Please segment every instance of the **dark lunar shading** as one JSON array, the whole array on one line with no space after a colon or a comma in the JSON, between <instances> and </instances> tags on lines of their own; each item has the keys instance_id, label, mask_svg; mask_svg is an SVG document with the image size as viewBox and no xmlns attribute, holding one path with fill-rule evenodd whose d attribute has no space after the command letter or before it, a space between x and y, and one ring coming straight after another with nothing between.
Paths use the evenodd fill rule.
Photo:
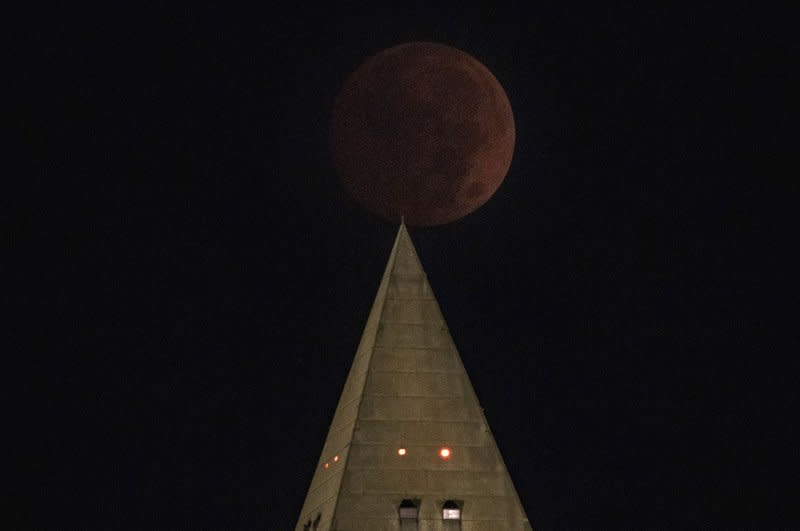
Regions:
<instances>
[{"instance_id":1,"label":"dark lunar shading","mask_svg":"<svg viewBox=\"0 0 800 531\"><path fill-rule=\"evenodd\" d=\"M353 73L345 83L334 105L331 126L331 145L333 161L344 187L366 209L394 222L404 216L407 224L418 226L440 225L459 219L484 204L501 184L509 168L514 149L515 131L511 107L504 91L495 77L480 63L464 52L442 44L415 42L392 47L370 58Z\"/></svg>"}]
</instances>

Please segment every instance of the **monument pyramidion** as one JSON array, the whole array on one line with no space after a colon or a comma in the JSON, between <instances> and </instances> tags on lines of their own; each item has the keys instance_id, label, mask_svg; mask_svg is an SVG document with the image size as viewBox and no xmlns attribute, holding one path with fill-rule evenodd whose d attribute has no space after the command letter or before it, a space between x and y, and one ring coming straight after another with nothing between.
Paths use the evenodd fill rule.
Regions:
<instances>
[{"instance_id":1,"label":"monument pyramidion","mask_svg":"<svg viewBox=\"0 0 800 531\"><path fill-rule=\"evenodd\" d=\"M450 530L477 531L532 530L405 226L401 224L300 514L294 531L385 531L406 530L429 531Z\"/></svg>"}]
</instances>

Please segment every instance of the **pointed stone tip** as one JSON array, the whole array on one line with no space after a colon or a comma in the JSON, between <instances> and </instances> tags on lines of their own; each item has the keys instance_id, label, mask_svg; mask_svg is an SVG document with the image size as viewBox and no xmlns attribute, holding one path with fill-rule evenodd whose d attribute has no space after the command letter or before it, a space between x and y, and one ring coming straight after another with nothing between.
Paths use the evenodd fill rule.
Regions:
<instances>
[{"instance_id":1,"label":"pointed stone tip","mask_svg":"<svg viewBox=\"0 0 800 531\"><path fill-rule=\"evenodd\" d=\"M398 237L401 233L406 235L406 237L410 237L407 225L405 224L403 220L401 220L401 222L398 228Z\"/></svg>"}]
</instances>

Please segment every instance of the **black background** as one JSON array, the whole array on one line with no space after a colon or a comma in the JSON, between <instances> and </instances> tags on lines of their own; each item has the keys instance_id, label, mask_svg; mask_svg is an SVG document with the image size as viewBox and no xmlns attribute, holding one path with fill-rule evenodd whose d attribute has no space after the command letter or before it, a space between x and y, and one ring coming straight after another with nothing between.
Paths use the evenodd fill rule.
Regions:
<instances>
[{"instance_id":1,"label":"black background","mask_svg":"<svg viewBox=\"0 0 800 531\"><path fill-rule=\"evenodd\" d=\"M508 8L293 6L167 8L159 4L42 11L27 32L27 49L36 51L20 138L39 153L28 160L36 199L15 222L23 255L34 257L17 284L24 288L18 315L38 329L31 341L14 343L35 364L34 437L33 495L48 509L23 514L29 523L55 515L66 528L293 528L397 229L363 211L345 196L330 165L327 141L329 112L342 81L369 55L401 42L430 39L460 48L484 63L504 85L514 112L518 141L509 175L490 203L455 224L410 232L531 522L535 528L708 527L791 525L783 495L796 490L795 451L785 443L795 434L793 372L782 364L798 345L780 345L774 324L798 309L777 276L778 252L783 201L767 194L768 168L754 163L779 142L781 116L766 110L772 98L773 19L731 5L684 8L543 7L527 2Z\"/></svg>"}]
</instances>

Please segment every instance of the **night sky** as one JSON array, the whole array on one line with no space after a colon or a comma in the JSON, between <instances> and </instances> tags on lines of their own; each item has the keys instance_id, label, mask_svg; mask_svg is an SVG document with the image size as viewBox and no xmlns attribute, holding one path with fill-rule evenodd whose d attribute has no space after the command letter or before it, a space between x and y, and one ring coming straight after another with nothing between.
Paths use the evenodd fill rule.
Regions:
<instances>
[{"instance_id":1,"label":"night sky","mask_svg":"<svg viewBox=\"0 0 800 531\"><path fill-rule=\"evenodd\" d=\"M21 138L43 148L29 162L38 199L19 222L23 252L36 257L17 285L27 288L18 314L38 329L31 345L39 390L28 419L35 427L34 496L45 502L41 511L23 514L29 524L56 515L65 528L291 529L295 523L398 228L353 204L340 187L329 158L328 127L333 100L345 79L366 57L393 45L414 40L436 41L459 48L486 64L504 87L514 112L517 142L510 172L494 197L478 211L450 225L409 231L533 528L686 528L789 524L781 486L797 475L785 441L796 432L794 374L779 362L798 347L778 347L771 327L787 294L775 287L777 204L766 198L764 180L745 168L759 154L748 138L768 99L761 72L770 42L769 24L734 8L629 8L525 7L320 9L299 2L292 6L166 8L158 4L43 13L28 37L42 64ZM760 128L758 135L768 145L777 129Z\"/></svg>"}]
</instances>

